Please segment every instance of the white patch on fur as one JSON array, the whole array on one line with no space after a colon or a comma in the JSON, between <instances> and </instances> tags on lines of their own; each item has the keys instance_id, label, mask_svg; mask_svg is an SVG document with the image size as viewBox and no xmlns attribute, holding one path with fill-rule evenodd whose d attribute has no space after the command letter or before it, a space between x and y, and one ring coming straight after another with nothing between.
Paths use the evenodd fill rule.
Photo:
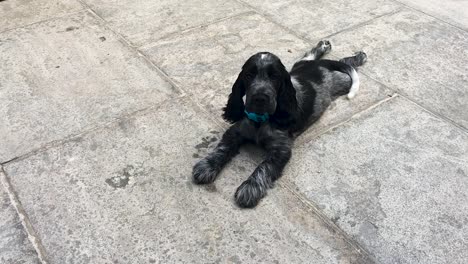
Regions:
<instances>
[{"instance_id":1,"label":"white patch on fur","mask_svg":"<svg viewBox=\"0 0 468 264\"><path fill-rule=\"evenodd\" d=\"M311 52L308 52L304 57L299 60L302 61L308 61L315 60L315 54Z\"/></svg>"},{"instance_id":2,"label":"white patch on fur","mask_svg":"<svg viewBox=\"0 0 468 264\"><path fill-rule=\"evenodd\" d=\"M258 184L259 188L260 186L259 191L262 193L267 189L268 185L267 183L265 167L261 166L259 166L256 171L257 173L255 180Z\"/></svg>"},{"instance_id":3,"label":"white patch on fur","mask_svg":"<svg viewBox=\"0 0 468 264\"><path fill-rule=\"evenodd\" d=\"M359 90L360 83L358 74L357 73L355 69L353 68L350 74L351 80L352 80L352 84L348 94L347 96L349 100L350 99L354 98Z\"/></svg>"},{"instance_id":4,"label":"white patch on fur","mask_svg":"<svg viewBox=\"0 0 468 264\"><path fill-rule=\"evenodd\" d=\"M304 102L304 96L302 88L303 86L295 77L291 76L291 81L296 91L296 100L299 108L302 112L303 100Z\"/></svg>"},{"instance_id":5,"label":"white patch on fur","mask_svg":"<svg viewBox=\"0 0 468 264\"><path fill-rule=\"evenodd\" d=\"M296 90L296 91L301 89L302 88L302 84L293 76L291 76L291 81L293 85L293 86Z\"/></svg>"},{"instance_id":6,"label":"white patch on fur","mask_svg":"<svg viewBox=\"0 0 468 264\"><path fill-rule=\"evenodd\" d=\"M327 45L324 41L321 46L321 47L324 51L327 47Z\"/></svg>"},{"instance_id":7,"label":"white patch on fur","mask_svg":"<svg viewBox=\"0 0 468 264\"><path fill-rule=\"evenodd\" d=\"M268 56L268 54L261 54L261 59L266 59Z\"/></svg>"}]
</instances>

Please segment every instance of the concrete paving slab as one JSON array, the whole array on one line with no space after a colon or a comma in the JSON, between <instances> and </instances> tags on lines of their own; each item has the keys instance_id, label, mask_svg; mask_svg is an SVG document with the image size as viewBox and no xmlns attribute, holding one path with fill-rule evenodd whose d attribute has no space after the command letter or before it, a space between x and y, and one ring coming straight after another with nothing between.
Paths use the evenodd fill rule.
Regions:
<instances>
[{"instance_id":1,"label":"concrete paving slab","mask_svg":"<svg viewBox=\"0 0 468 264\"><path fill-rule=\"evenodd\" d=\"M288 28L301 36L306 38L315 42L329 35L365 22L379 16L393 12L399 9L401 5L393 1L381 0L357 1L349 1L343 0L337 1L317 0L319 1L297 0L293 1L287 0L275 0L249 1L241 0L268 16L276 22Z\"/></svg>"},{"instance_id":2,"label":"concrete paving slab","mask_svg":"<svg viewBox=\"0 0 468 264\"><path fill-rule=\"evenodd\" d=\"M363 49L368 53L368 61L363 68L363 72L412 99L429 109L445 116L468 129L468 111L466 111L468 99L468 89L459 88L468 86L468 33L443 22L413 11L406 11L380 18L367 25L333 36L332 40L335 45L335 55L344 57L351 52Z\"/></svg>"},{"instance_id":3,"label":"concrete paving slab","mask_svg":"<svg viewBox=\"0 0 468 264\"><path fill-rule=\"evenodd\" d=\"M31 244L18 216L15 209L11 203L7 193L4 190L2 185L0 183L0 263L11 264L19 264L40 263L34 248ZM0 178L2 173L0 168Z\"/></svg>"},{"instance_id":4,"label":"concrete paving slab","mask_svg":"<svg viewBox=\"0 0 468 264\"><path fill-rule=\"evenodd\" d=\"M219 129L208 122L194 110L193 104L183 100L166 102L149 112L142 112L117 124L113 124L32 156L8 163L4 169L22 204L44 245L51 263L185 263L369 263L335 231L325 224L291 193L283 188L274 188L255 210L243 210L236 207L232 198L236 187L244 180L255 167L251 154L243 151L223 172L217 184L206 187L191 184L191 168L197 160L216 144L219 137Z\"/></svg>"},{"instance_id":5,"label":"concrete paving slab","mask_svg":"<svg viewBox=\"0 0 468 264\"><path fill-rule=\"evenodd\" d=\"M442 2L437 0L397 0L399 2L433 16L461 27L461 28L468 29L468 0L446 0Z\"/></svg>"},{"instance_id":6,"label":"concrete paving slab","mask_svg":"<svg viewBox=\"0 0 468 264\"><path fill-rule=\"evenodd\" d=\"M0 161L5 161L28 152L45 144L113 120L117 117L151 106L176 94L171 85L164 81L147 61L123 44L119 38L109 30L105 30L99 22L87 13L82 13L66 18L56 19L0 34L0 102L0 135Z\"/></svg>"},{"instance_id":7,"label":"concrete paving slab","mask_svg":"<svg viewBox=\"0 0 468 264\"><path fill-rule=\"evenodd\" d=\"M35 1L27 0L7 0L3 1L0 1L0 32L23 26L48 19L55 17L61 16L82 10L83 8L79 2L75 0L33 0Z\"/></svg>"},{"instance_id":8,"label":"concrete paving slab","mask_svg":"<svg viewBox=\"0 0 468 264\"><path fill-rule=\"evenodd\" d=\"M145 48L143 52L147 55L180 86L193 96L194 101L202 105L211 113L221 120L221 110L225 105L232 86L244 62L252 55L261 51L269 51L279 56L287 67L291 67L295 61L314 45L306 43L257 15L246 15L218 23L155 43L154 46ZM316 127L314 134L325 127L341 122L355 113L387 97L391 92L372 80L363 77L362 92L353 100L348 102L344 99L336 101L327 114Z\"/></svg>"},{"instance_id":9,"label":"concrete paving slab","mask_svg":"<svg viewBox=\"0 0 468 264\"><path fill-rule=\"evenodd\" d=\"M307 144L300 146L293 151L293 158L285 172L286 177L292 181L295 188L319 206L325 214L375 256L378 263L465 263L468 258L468 135L465 131L432 115L413 103L400 97L396 97L338 127Z\"/></svg>"},{"instance_id":10,"label":"concrete paving slab","mask_svg":"<svg viewBox=\"0 0 468 264\"><path fill-rule=\"evenodd\" d=\"M220 19L249 11L246 7L235 1L211 0L202 0L182 1L162 0L158 1L148 0L133 1L129 0L121 1L89 0L84 0L97 14L107 21L110 26L121 34L135 46L139 46L150 43L174 33L190 28L208 24Z\"/></svg>"}]
</instances>

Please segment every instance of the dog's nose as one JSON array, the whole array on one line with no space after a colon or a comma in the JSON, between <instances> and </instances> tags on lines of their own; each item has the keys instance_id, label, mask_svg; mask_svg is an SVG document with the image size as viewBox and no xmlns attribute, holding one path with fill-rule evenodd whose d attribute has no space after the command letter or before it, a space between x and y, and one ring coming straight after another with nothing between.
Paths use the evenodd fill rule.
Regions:
<instances>
[{"instance_id":1,"label":"dog's nose","mask_svg":"<svg viewBox=\"0 0 468 264\"><path fill-rule=\"evenodd\" d=\"M265 105L268 101L268 97L265 95L256 95L254 98L254 103L260 105Z\"/></svg>"}]
</instances>

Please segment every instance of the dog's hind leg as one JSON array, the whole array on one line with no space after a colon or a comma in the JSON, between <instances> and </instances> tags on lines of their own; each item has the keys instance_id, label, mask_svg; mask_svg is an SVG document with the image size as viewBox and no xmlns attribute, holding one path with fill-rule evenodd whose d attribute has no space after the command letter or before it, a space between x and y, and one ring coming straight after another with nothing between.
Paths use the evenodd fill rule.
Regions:
<instances>
[{"instance_id":1,"label":"dog's hind leg","mask_svg":"<svg viewBox=\"0 0 468 264\"><path fill-rule=\"evenodd\" d=\"M346 57L342 59L339 61L347 64L355 68L356 68L363 65L367 60L367 55L365 52L361 51L358 52L354 54L356 55L350 57Z\"/></svg>"},{"instance_id":2,"label":"dog's hind leg","mask_svg":"<svg viewBox=\"0 0 468 264\"><path fill-rule=\"evenodd\" d=\"M318 60L324 55L330 51L332 47L330 42L328 40L324 40L322 41L321 41L313 48L305 54L301 60L309 61L312 60Z\"/></svg>"},{"instance_id":3,"label":"dog's hind leg","mask_svg":"<svg viewBox=\"0 0 468 264\"><path fill-rule=\"evenodd\" d=\"M359 82L359 77L356 71L357 67L362 66L367 60L367 55L364 51L360 51L356 53L354 54L356 55L349 57L345 57L339 61L350 66L349 69L345 69L344 72L346 72L351 78L352 85L351 86L347 95L348 98L350 99L354 98L359 90L360 80Z\"/></svg>"},{"instance_id":4,"label":"dog's hind leg","mask_svg":"<svg viewBox=\"0 0 468 264\"><path fill-rule=\"evenodd\" d=\"M218 144L215 149L204 158L197 163L193 168L192 177L194 183L199 184L207 184L211 183L215 181L219 173L222 169L239 151L240 147L244 141L243 137L240 136L238 124L234 124L224 133L221 140Z\"/></svg>"}]
</instances>

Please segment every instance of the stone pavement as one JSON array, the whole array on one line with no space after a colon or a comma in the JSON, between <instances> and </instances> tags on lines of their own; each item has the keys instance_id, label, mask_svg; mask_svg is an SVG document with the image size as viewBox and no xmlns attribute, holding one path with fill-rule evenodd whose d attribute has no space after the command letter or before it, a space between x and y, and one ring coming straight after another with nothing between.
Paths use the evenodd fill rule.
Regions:
<instances>
[{"instance_id":1,"label":"stone pavement","mask_svg":"<svg viewBox=\"0 0 468 264\"><path fill-rule=\"evenodd\" d=\"M354 263L466 263L468 258L468 1L404 0L277 1L211 0L176 1L28 0L0 0L0 263ZM195 186L190 182L191 166L213 148L228 125L220 117L220 111L243 62L253 53L266 50L277 54L289 66L320 39L331 39L333 46L330 58L341 58L363 48L370 58L361 71L361 91L354 100L338 99L317 123L297 139L291 161L277 185L255 210L243 210L236 207L232 198L235 190L261 160L263 152L249 145L229 164L215 184L208 186Z\"/></svg>"}]
</instances>

